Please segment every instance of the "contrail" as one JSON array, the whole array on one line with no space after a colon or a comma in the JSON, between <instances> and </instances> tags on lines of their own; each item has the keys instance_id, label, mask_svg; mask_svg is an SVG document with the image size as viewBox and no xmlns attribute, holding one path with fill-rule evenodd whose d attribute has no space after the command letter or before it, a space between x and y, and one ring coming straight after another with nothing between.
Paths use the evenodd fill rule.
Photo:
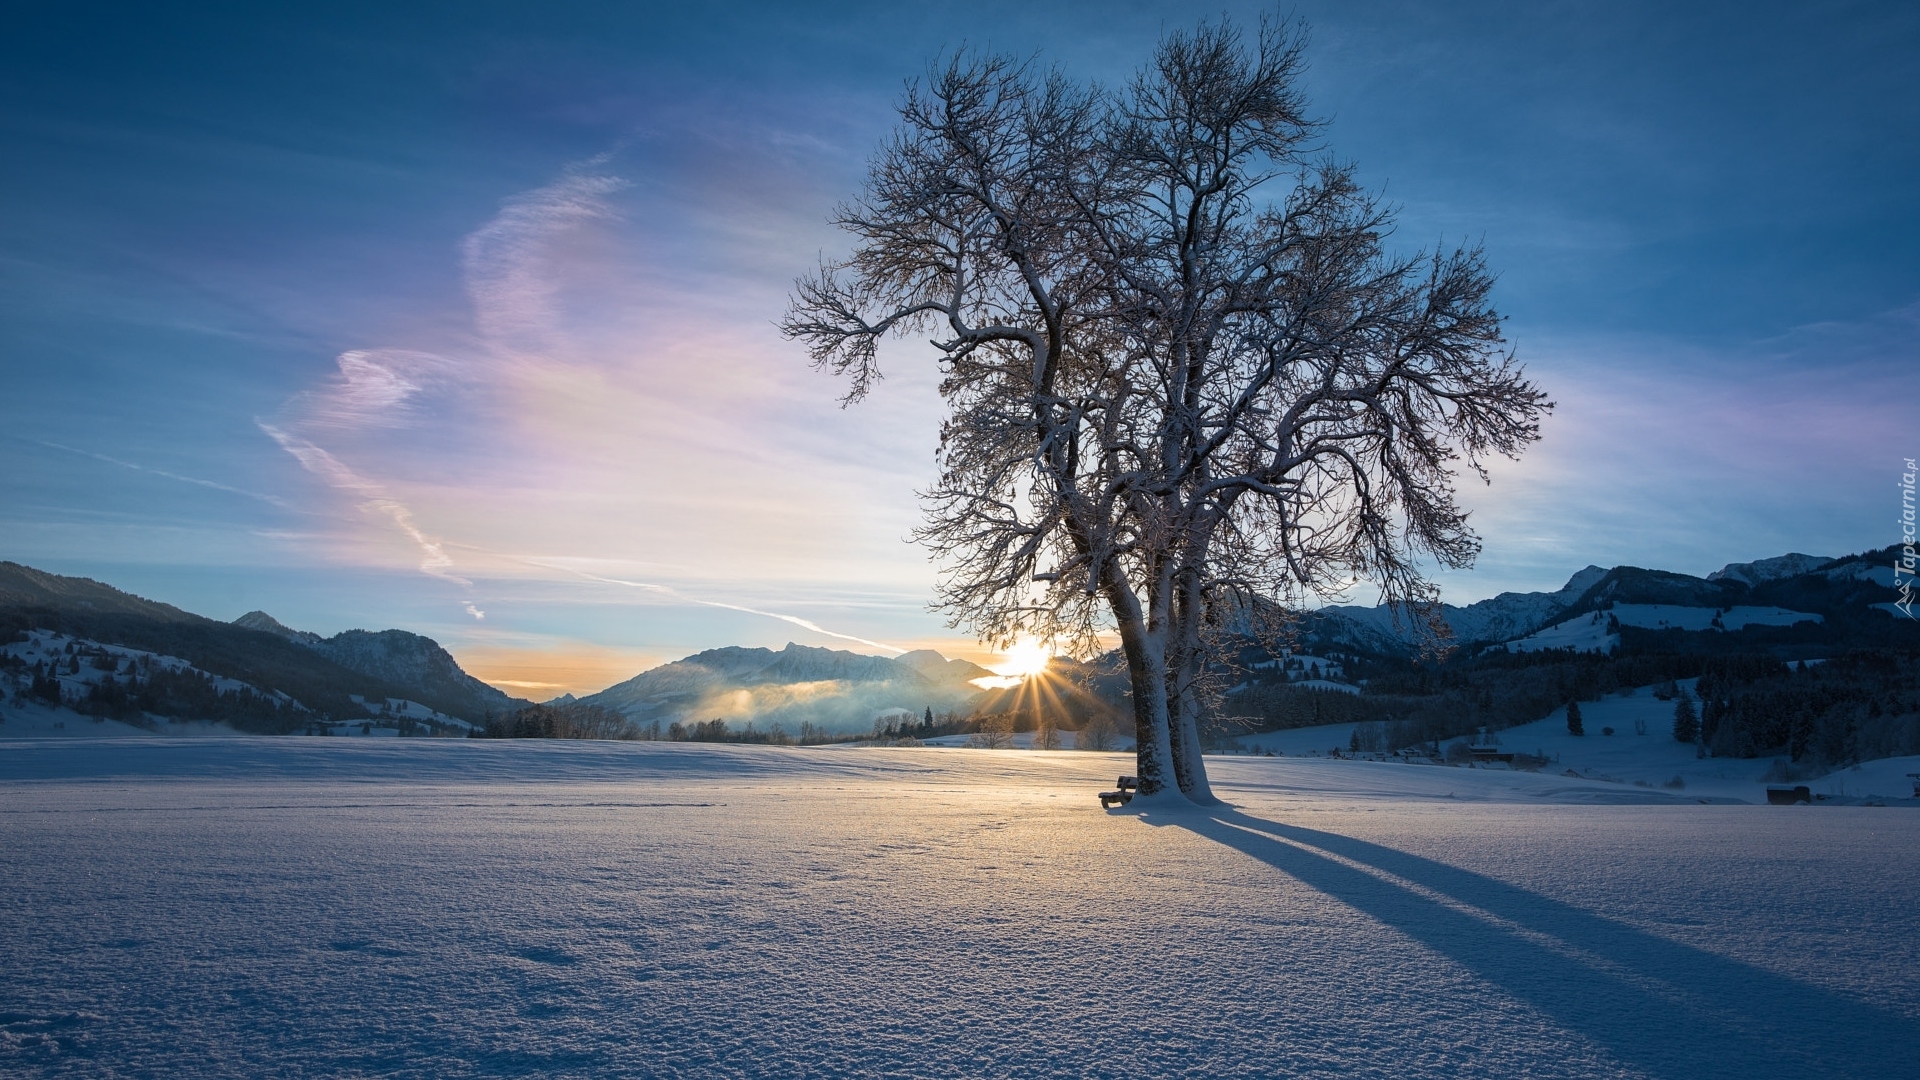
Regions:
<instances>
[{"instance_id":1,"label":"contrail","mask_svg":"<svg viewBox=\"0 0 1920 1080\"><path fill-rule=\"evenodd\" d=\"M362 507L376 510L383 514L421 550L423 557L419 568L424 574L469 587L473 586L471 581L450 572L453 562L445 553L440 543L424 534L415 524L410 510L376 482L363 478L324 449L308 441L288 434L256 418L257 426L310 471L334 488L352 493L360 498ZM485 616L469 605L469 613L480 619Z\"/></svg>"},{"instance_id":2,"label":"contrail","mask_svg":"<svg viewBox=\"0 0 1920 1080\"><path fill-rule=\"evenodd\" d=\"M523 562L576 575L590 580L671 595L685 602L777 619L825 636L859 643L887 651L897 655L908 651L897 646L826 629L807 619L745 606L693 597L669 586L632 581L593 574L570 567L523 557Z\"/></svg>"},{"instance_id":3,"label":"contrail","mask_svg":"<svg viewBox=\"0 0 1920 1080\"><path fill-rule=\"evenodd\" d=\"M137 471L181 482L239 495L271 504L284 509L297 509L280 497L239 488L225 484L141 465L95 452L72 447L45 440L17 437L25 441Z\"/></svg>"}]
</instances>

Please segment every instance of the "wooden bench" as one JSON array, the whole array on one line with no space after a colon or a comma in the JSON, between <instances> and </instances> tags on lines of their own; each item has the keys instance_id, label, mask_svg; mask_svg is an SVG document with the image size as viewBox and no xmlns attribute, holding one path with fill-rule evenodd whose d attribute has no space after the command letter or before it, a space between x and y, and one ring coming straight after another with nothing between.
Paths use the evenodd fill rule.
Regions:
<instances>
[{"instance_id":1,"label":"wooden bench","mask_svg":"<svg viewBox=\"0 0 1920 1080\"><path fill-rule=\"evenodd\" d=\"M1130 802L1138 786L1138 778L1133 776L1119 776L1116 782L1116 790L1098 793L1103 809L1111 808L1115 803L1125 805Z\"/></svg>"}]
</instances>

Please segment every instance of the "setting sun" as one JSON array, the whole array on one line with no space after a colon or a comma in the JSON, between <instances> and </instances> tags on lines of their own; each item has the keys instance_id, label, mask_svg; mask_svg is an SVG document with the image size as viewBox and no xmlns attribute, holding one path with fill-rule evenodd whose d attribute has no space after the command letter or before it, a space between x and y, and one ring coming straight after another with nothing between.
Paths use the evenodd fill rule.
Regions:
<instances>
[{"instance_id":1,"label":"setting sun","mask_svg":"<svg viewBox=\"0 0 1920 1080\"><path fill-rule=\"evenodd\" d=\"M1045 644L1030 638L1021 638L1003 653L1003 662L991 666L999 675L1015 678L1024 678L1042 673L1046 670L1051 656L1051 649Z\"/></svg>"}]
</instances>

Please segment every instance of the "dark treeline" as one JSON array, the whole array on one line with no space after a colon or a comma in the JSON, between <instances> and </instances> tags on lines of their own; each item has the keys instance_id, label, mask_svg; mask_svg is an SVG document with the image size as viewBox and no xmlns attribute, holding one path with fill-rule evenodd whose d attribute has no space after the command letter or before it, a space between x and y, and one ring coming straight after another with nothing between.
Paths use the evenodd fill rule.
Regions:
<instances>
[{"instance_id":1,"label":"dark treeline","mask_svg":"<svg viewBox=\"0 0 1920 1080\"><path fill-rule=\"evenodd\" d=\"M163 667L128 674L124 679L108 675L92 685L83 699L69 702L78 712L147 726L146 714L186 717L229 724L237 730L259 734L284 734L297 729L305 720L299 709L246 687L221 691L210 676L196 671L177 671Z\"/></svg>"},{"instance_id":2,"label":"dark treeline","mask_svg":"<svg viewBox=\"0 0 1920 1080\"><path fill-rule=\"evenodd\" d=\"M879 740L895 741L907 739L921 740L950 735L975 733L981 729L983 719L980 715L962 716L948 711L936 716L929 706L920 718L900 717L875 720L872 737ZM1031 730L1033 725L1030 720L1028 726L1017 730Z\"/></svg>"},{"instance_id":3,"label":"dark treeline","mask_svg":"<svg viewBox=\"0 0 1920 1080\"><path fill-rule=\"evenodd\" d=\"M604 707L574 703L557 705L537 704L503 716L490 718L484 727L471 732L472 737L512 739L582 739L807 745L851 741L865 736L851 735L830 735L808 723L803 723L798 733L790 734L778 723L767 729L758 729L752 721L736 727L723 718L684 724L676 720L663 727L658 720L642 724Z\"/></svg>"},{"instance_id":4,"label":"dark treeline","mask_svg":"<svg viewBox=\"0 0 1920 1080\"><path fill-rule=\"evenodd\" d=\"M1822 663L1784 662L1777 654L1635 653L1611 656L1563 652L1499 653L1438 663L1355 662L1368 684L1361 694L1302 688L1278 682L1254 684L1228 697L1215 727L1216 737L1329 724L1364 723L1372 748L1389 751L1472 734L1483 726L1496 731L1542 719L1570 702L1593 701L1622 688L1665 685L1671 697L1674 681L1698 677L1698 738L1706 753L1729 757L1782 756L1828 767L1920 752L1920 650L1879 649L1848 652ZM1690 716L1695 715L1691 703L1676 710Z\"/></svg>"},{"instance_id":5,"label":"dark treeline","mask_svg":"<svg viewBox=\"0 0 1920 1080\"><path fill-rule=\"evenodd\" d=\"M1741 757L1784 756L1793 761L1835 766L1884 757L1920 754L1920 653L1886 650L1852 652L1818 664L1783 665L1769 657L1735 656L1710 658L1696 688L1700 703L1700 739L1714 756Z\"/></svg>"},{"instance_id":6,"label":"dark treeline","mask_svg":"<svg viewBox=\"0 0 1920 1080\"><path fill-rule=\"evenodd\" d=\"M577 739L634 740L648 737L647 730L621 714L602 707L577 703L567 703L560 705L535 704L502 716L488 718L484 726L470 732L471 737L505 739ZM654 724L654 737L658 738L658 725Z\"/></svg>"},{"instance_id":7,"label":"dark treeline","mask_svg":"<svg viewBox=\"0 0 1920 1080\"><path fill-rule=\"evenodd\" d=\"M1367 680L1364 693L1304 688L1281 682L1259 682L1227 697L1215 728L1218 737L1329 724L1368 723L1381 724L1388 750L1468 735L1483 727L1500 730L1541 719L1571 700L1594 700L1622 688L1656 684L1699 675L1707 658L1684 654L1642 654L1619 656L1558 651L1523 653L1492 652L1482 656L1424 663L1350 660L1349 675Z\"/></svg>"},{"instance_id":8,"label":"dark treeline","mask_svg":"<svg viewBox=\"0 0 1920 1080\"><path fill-rule=\"evenodd\" d=\"M778 722L765 729L758 728L752 720L735 727L726 719L716 718L711 720L686 723L674 721L658 736L670 741L772 745L819 745L860 740L866 736L855 734L832 734L808 722L803 722L797 732L790 733Z\"/></svg>"},{"instance_id":9,"label":"dark treeline","mask_svg":"<svg viewBox=\"0 0 1920 1080\"><path fill-rule=\"evenodd\" d=\"M471 733L475 738L528 738L597 739L810 746L871 740L894 742L978 731L981 721L978 717L961 718L949 713L937 717L929 707L920 719L903 716L875 720L871 734L832 732L805 721L792 733L778 722L764 729L750 721L737 725L723 718L691 722L673 721L664 726L656 719L644 725L603 707L570 703L559 705L534 705L504 716L489 719L485 727Z\"/></svg>"}]
</instances>

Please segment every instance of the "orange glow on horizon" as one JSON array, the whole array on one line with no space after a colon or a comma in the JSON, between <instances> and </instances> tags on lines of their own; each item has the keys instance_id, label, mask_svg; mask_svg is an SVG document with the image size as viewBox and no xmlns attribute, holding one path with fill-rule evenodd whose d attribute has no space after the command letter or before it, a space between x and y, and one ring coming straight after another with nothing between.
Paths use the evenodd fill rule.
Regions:
<instances>
[{"instance_id":1,"label":"orange glow on horizon","mask_svg":"<svg viewBox=\"0 0 1920 1080\"><path fill-rule=\"evenodd\" d=\"M663 662L663 658L652 654L578 643L563 648L519 648L503 646L473 646L460 648L456 660L469 674L516 697L540 702L568 693L583 697L624 681Z\"/></svg>"}]
</instances>

